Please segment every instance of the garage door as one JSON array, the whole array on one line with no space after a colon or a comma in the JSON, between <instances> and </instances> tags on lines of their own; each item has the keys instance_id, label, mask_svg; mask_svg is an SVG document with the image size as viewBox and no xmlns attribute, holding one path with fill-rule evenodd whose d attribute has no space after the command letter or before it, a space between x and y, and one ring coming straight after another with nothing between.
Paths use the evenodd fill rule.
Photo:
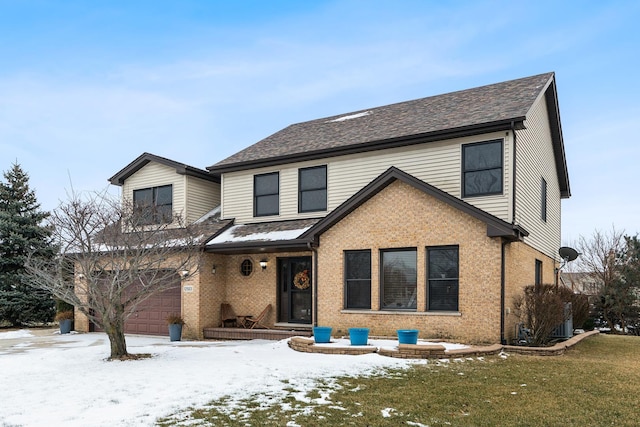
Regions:
<instances>
[{"instance_id":1,"label":"garage door","mask_svg":"<svg viewBox=\"0 0 640 427\"><path fill-rule=\"evenodd\" d=\"M168 327L166 321L167 316L174 314L181 315L181 308L180 287L178 287L153 296L148 299L141 304L136 312L129 318L125 324L125 333L134 334L157 335L168 335Z\"/></svg>"},{"instance_id":2,"label":"garage door","mask_svg":"<svg viewBox=\"0 0 640 427\"><path fill-rule=\"evenodd\" d=\"M132 334L157 335L163 335L168 336L168 327L166 323L166 318L171 314L181 314L181 288L177 287L155 295L147 299L139 306L137 311L130 317L125 324L125 333ZM94 331L103 331L95 325Z\"/></svg>"}]
</instances>

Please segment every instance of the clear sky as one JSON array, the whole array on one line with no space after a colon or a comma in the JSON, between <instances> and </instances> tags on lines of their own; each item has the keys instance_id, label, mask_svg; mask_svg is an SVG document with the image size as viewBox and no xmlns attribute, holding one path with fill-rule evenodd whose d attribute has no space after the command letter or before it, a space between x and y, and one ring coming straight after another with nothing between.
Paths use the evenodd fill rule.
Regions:
<instances>
[{"instance_id":1,"label":"clear sky","mask_svg":"<svg viewBox=\"0 0 640 427\"><path fill-rule=\"evenodd\" d=\"M0 0L0 171L7 171L16 160L26 172L44 210L54 209L72 187L77 191L105 190L109 178L142 153L149 152L203 169L292 123L554 71L556 75L572 197L563 202L563 244L613 225L634 234L640 231L639 149L637 128L640 123L640 1L464 1L388 0L335 1L77 0Z\"/></svg>"}]
</instances>

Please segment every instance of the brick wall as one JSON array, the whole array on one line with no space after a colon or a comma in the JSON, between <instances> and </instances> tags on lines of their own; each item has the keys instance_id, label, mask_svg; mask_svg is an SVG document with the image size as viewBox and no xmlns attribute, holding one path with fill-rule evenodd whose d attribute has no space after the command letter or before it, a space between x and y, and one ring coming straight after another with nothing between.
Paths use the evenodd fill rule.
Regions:
<instances>
[{"instance_id":1,"label":"brick wall","mask_svg":"<svg viewBox=\"0 0 640 427\"><path fill-rule=\"evenodd\" d=\"M508 244L505 252L506 258L505 273L505 336L507 344L511 344L515 336L515 324L521 321L514 309L514 298L518 295L522 295L524 287L535 284L535 263L536 259L542 261L542 283L547 284L555 284L555 270L558 265L554 259L547 256L524 243L520 242Z\"/></svg>"},{"instance_id":2,"label":"brick wall","mask_svg":"<svg viewBox=\"0 0 640 427\"><path fill-rule=\"evenodd\" d=\"M256 316L262 312L267 305L271 304L272 308L265 318L263 323L270 326L277 322L278 295L277 272L277 258L305 256L311 256L311 252L279 252L276 253L224 255L216 254L204 254L198 277L193 277L194 291L192 295L183 294L183 316L193 322L197 329L197 336L202 339L202 329L206 327L219 327L221 322L220 315L220 305L224 302L230 304L237 315L252 315ZM248 276L241 275L240 264L247 259L251 260L253 264L253 272ZM259 263L262 259L267 261L266 269L262 270ZM217 272L212 274L212 267L215 263Z\"/></svg>"},{"instance_id":3,"label":"brick wall","mask_svg":"<svg viewBox=\"0 0 640 427\"><path fill-rule=\"evenodd\" d=\"M486 237L486 224L404 183L396 181L380 192L322 235L318 252L318 324L334 327L334 335L347 334L348 327L370 327L372 335L394 336L396 328L419 328L421 338L439 338L470 343L499 342L500 328L501 240ZM379 311L379 249L417 247L417 312ZM426 246L459 245L459 313L426 313ZM372 258L372 309L367 311L343 310L343 250L370 249Z\"/></svg>"}]
</instances>

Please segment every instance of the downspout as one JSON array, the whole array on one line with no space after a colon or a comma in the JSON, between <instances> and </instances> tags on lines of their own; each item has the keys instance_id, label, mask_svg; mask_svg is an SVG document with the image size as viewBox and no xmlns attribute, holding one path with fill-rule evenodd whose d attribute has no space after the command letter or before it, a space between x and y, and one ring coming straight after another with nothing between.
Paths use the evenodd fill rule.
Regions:
<instances>
[{"instance_id":1,"label":"downspout","mask_svg":"<svg viewBox=\"0 0 640 427\"><path fill-rule=\"evenodd\" d=\"M313 246L312 242L307 242L307 246L313 253L313 326L318 326L317 318L318 300L318 289L317 282L318 272L317 274L318 266L318 255L317 248Z\"/></svg>"},{"instance_id":2,"label":"downspout","mask_svg":"<svg viewBox=\"0 0 640 427\"><path fill-rule=\"evenodd\" d=\"M506 239L502 239L501 246L501 277L500 300L500 308L501 312L500 317L500 341L502 345L506 345L505 332L505 314L506 306L505 308L506 274L506 262L505 249L508 242Z\"/></svg>"},{"instance_id":3,"label":"downspout","mask_svg":"<svg viewBox=\"0 0 640 427\"><path fill-rule=\"evenodd\" d=\"M513 157L513 162L512 183L512 224L516 224L516 137L515 126L514 121L512 121L510 126L512 135Z\"/></svg>"}]
</instances>

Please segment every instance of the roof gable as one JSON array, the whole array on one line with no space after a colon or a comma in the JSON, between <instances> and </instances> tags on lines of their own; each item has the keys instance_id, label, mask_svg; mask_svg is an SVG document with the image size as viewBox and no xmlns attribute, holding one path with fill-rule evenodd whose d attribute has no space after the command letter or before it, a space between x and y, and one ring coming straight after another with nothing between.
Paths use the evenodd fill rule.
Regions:
<instances>
[{"instance_id":1,"label":"roof gable","mask_svg":"<svg viewBox=\"0 0 640 427\"><path fill-rule=\"evenodd\" d=\"M510 224L435 187L395 167L391 167L384 172L357 193L343 203L307 231L299 236L299 239L311 239L315 240L323 233L396 180L403 182L483 222L487 225L487 237L503 237L509 240L518 240L528 235L527 231L518 226Z\"/></svg>"},{"instance_id":2,"label":"roof gable","mask_svg":"<svg viewBox=\"0 0 640 427\"><path fill-rule=\"evenodd\" d=\"M197 168L181 163L145 152L125 167L110 178L109 177L109 182L114 185L122 186L125 180L135 173L137 172L150 162L155 162L175 169L177 174L192 176L206 180L219 183L221 178L219 176L202 169Z\"/></svg>"}]
</instances>

